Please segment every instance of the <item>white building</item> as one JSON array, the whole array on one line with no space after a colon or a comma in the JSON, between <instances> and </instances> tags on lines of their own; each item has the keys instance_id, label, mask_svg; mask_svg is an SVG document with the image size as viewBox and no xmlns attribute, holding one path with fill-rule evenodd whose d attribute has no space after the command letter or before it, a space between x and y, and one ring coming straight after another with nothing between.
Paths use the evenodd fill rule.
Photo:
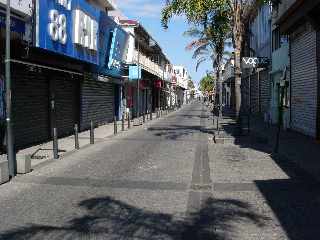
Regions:
<instances>
[{"instance_id":1,"label":"white building","mask_svg":"<svg viewBox=\"0 0 320 240\"><path fill-rule=\"evenodd\" d=\"M189 100L190 96L188 89L188 82L190 79L190 77L185 67L183 66L173 66L175 77L176 75L177 83L177 100L179 105L179 103L181 104L185 103Z\"/></svg>"}]
</instances>

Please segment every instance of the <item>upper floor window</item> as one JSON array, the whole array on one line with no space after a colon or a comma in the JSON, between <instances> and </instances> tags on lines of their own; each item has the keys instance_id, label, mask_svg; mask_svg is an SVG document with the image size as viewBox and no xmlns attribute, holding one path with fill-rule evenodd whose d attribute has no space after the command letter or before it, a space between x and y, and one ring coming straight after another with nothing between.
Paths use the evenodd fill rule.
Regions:
<instances>
[{"instance_id":1,"label":"upper floor window","mask_svg":"<svg viewBox=\"0 0 320 240\"><path fill-rule=\"evenodd\" d=\"M288 43L288 36L286 35L281 35L280 32L279 27L275 29L272 32L272 51L276 51L277 49L281 48L282 45L286 43Z\"/></svg>"}]
</instances>

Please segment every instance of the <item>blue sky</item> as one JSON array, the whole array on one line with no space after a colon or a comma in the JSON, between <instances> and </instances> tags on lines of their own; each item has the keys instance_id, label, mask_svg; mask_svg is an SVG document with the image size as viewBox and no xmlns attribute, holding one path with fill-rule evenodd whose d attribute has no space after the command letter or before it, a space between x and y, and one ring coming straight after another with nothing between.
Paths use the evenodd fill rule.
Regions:
<instances>
[{"instance_id":1,"label":"blue sky","mask_svg":"<svg viewBox=\"0 0 320 240\"><path fill-rule=\"evenodd\" d=\"M192 40L183 36L183 33L188 27L183 17L178 17L172 20L168 30L164 30L161 26L160 19L160 13L165 0L117 0L116 3L118 7L129 19L138 20L159 44L172 63L176 65L184 65L190 74L194 82L199 82L202 76L204 76L207 70L210 70L210 63L203 63L196 72L195 68L196 62L192 57L192 52L185 50L186 45Z\"/></svg>"}]
</instances>

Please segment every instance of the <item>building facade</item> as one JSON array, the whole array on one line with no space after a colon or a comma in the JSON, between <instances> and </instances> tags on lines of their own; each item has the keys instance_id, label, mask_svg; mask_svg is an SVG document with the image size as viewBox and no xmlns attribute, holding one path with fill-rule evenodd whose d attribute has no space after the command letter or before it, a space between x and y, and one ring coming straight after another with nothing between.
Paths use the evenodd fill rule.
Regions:
<instances>
[{"instance_id":1,"label":"building facade","mask_svg":"<svg viewBox=\"0 0 320 240\"><path fill-rule=\"evenodd\" d=\"M288 110L287 117L289 123L289 127L294 130L314 138L319 138L320 134L320 116L319 103L320 99L319 82L320 58L319 51L320 47L319 26L320 23L318 14L320 7L320 1L301 1L287 0L280 2L275 2L273 7L274 11L274 29L273 34L275 41L275 46L280 45L280 51L283 51L282 56L276 56L275 60L282 60L281 64L287 66L285 71L282 75L286 77L288 84L286 84L286 89L283 100Z\"/></svg>"}]
</instances>

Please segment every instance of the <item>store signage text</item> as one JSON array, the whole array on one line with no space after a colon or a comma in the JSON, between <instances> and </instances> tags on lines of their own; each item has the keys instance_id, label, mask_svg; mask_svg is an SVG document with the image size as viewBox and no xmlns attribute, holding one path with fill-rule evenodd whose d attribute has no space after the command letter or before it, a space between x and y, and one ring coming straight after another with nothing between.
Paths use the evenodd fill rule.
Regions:
<instances>
[{"instance_id":1,"label":"store signage text","mask_svg":"<svg viewBox=\"0 0 320 240\"><path fill-rule=\"evenodd\" d=\"M98 39L99 27L98 20L100 15L100 11L92 6L84 0L50 0L46 1L38 1L37 24L37 39L36 46L75 58L96 64L98 64L98 58L97 54L98 46Z\"/></svg>"},{"instance_id":2,"label":"store signage text","mask_svg":"<svg viewBox=\"0 0 320 240\"><path fill-rule=\"evenodd\" d=\"M245 68L253 68L265 66L269 64L269 59L265 57L243 57L242 60L242 67Z\"/></svg>"},{"instance_id":3,"label":"store signage text","mask_svg":"<svg viewBox=\"0 0 320 240\"><path fill-rule=\"evenodd\" d=\"M101 13L99 21L99 39L98 41L100 45L99 48L99 66L98 70L99 74L105 75L117 78L121 78L121 76L125 75L124 68L124 64L126 60L127 47L128 41L128 33L123 30L111 17L104 13Z\"/></svg>"}]
</instances>

